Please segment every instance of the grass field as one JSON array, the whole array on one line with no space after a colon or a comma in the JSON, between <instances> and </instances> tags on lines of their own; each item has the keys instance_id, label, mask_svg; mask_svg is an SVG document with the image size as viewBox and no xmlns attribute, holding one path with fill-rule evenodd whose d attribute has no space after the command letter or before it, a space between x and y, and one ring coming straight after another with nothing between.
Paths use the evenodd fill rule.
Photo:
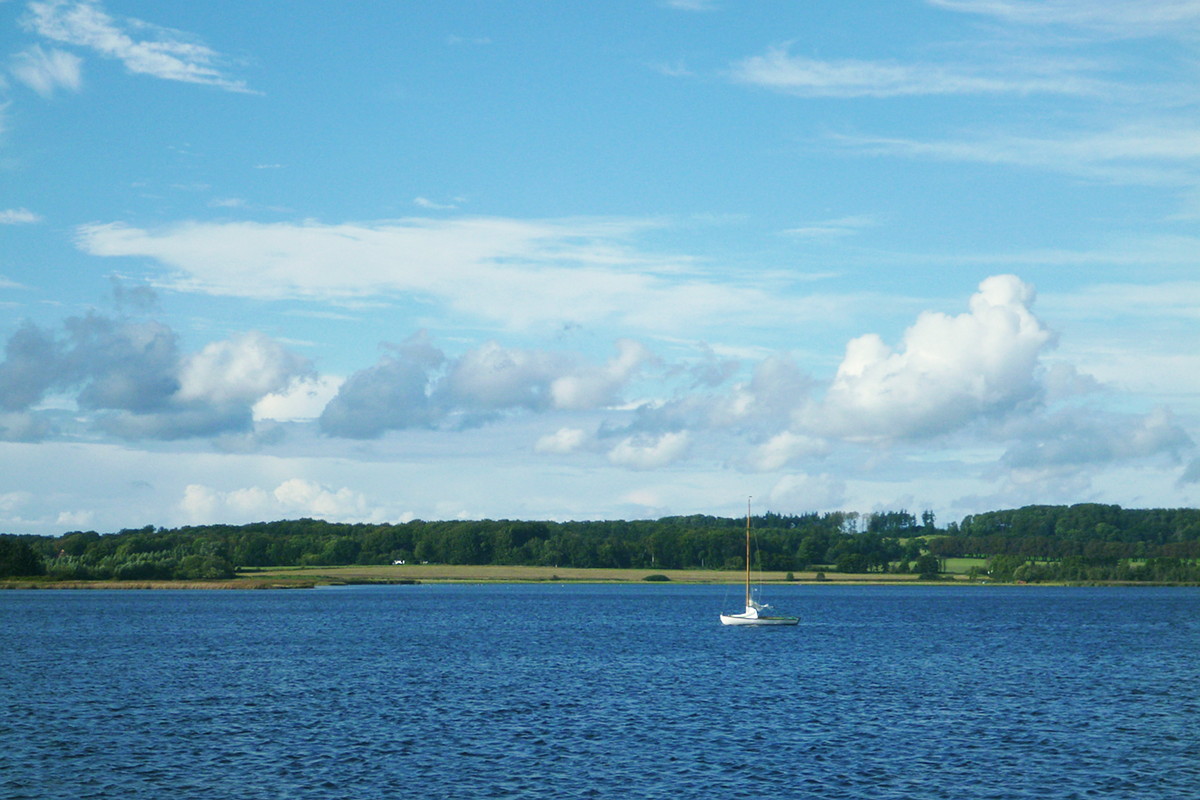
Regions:
<instances>
[{"instance_id":1,"label":"grass field","mask_svg":"<svg viewBox=\"0 0 1200 800\"><path fill-rule=\"evenodd\" d=\"M971 567L977 567L982 570L986 571L987 563L988 559L976 557L952 557L943 559L946 572L951 573L964 575L968 573Z\"/></svg>"},{"instance_id":2,"label":"grass field","mask_svg":"<svg viewBox=\"0 0 1200 800\"><path fill-rule=\"evenodd\" d=\"M744 579L743 573L736 571L641 569L586 569L526 566L417 564L413 565L372 565L252 568L239 573L235 578L209 581L54 581L42 578L0 580L0 589L40 588L53 589L251 589L310 588L318 585L412 583L530 583L547 582L624 583L643 582L650 575L663 575L673 584L740 584ZM874 573L850 574L827 572L819 580L815 571L793 572L793 583L836 585L862 584L877 585L919 583L918 576ZM787 573L781 571L754 574L754 583L788 583ZM965 575L944 575L940 582L966 582Z\"/></svg>"},{"instance_id":3,"label":"grass field","mask_svg":"<svg viewBox=\"0 0 1200 800\"><path fill-rule=\"evenodd\" d=\"M415 565L348 566L265 568L261 571L243 573L245 578L278 580L305 579L320 583L422 582L642 582L648 575L666 575L670 582L683 583L738 584L744 580L743 573L734 571L639 569L581 569L558 567L420 564ZM827 573L825 582L850 583L912 582L916 580L916 575L850 574ZM767 572L753 576L756 583L787 583L787 572ZM816 572L793 572L795 582L817 582Z\"/></svg>"}]
</instances>

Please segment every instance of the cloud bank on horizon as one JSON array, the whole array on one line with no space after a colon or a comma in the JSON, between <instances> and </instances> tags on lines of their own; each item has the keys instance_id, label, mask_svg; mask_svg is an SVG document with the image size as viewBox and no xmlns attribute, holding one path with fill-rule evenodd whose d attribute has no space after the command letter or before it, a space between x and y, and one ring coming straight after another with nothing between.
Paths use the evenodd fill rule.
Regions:
<instances>
[{"instance_id":1,"label":"cloud bank on horizon","mask_svg":"<svg viewBox=\"0 0 1200 800\"><path fill-rule=\"evenodd\" d=\"M1200 5L950 0L879 4L876 35L863 32L854 10L628 1L529 26L535 8L520 3L479 14L456 2L415 10L370 3L352 26L319 3L300 3L290 34L234 5L178 10L99 0L0 3L0 21L12 34L0 81L0 302L5 307L0 382L0 531L37 533L310 516L354 522L458 517L593 518L729 512L749 493L776 512L931 508L942 518L1027 503L1111 502L1126 505L1191 505L1200 479L1197 339L1200 152L1189 45L1200 26Z\"/></svg>"}]
</instances>

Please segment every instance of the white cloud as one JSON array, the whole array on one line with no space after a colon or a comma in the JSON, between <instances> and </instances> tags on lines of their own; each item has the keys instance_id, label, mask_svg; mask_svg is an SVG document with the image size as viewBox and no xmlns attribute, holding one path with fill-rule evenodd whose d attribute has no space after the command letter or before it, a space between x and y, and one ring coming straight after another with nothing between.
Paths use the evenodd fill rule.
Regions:
<instances>
[{"instance_id":1,"label":"white cloud","mask_svg":"<svg viewBox=\"0 0 1200 800\"><path fill-rule=\"evenodd\" d=\"M1019 24L1034 25L1049 25L1062 24L1095 29L1117 37L1133 37L1157 35L1180 35L1200 29L1200 4L1193 0L1159 0L1131 3L1124 0L1028 0L926 0L932 5L954 11L984 15Z\"/></svg>"},{"instance_id":2,"label":"white cloud","mask_svg":"<svg viewBox=\"0 0 1200 800\"><path fill-rule=\"evenodd\" d=\"M190 484L185 488L184 495L180 502L180 508L188 522L194 524L205 524L213 520L219 520L218 511L220 500L218 493L209 487L196 484Z\"/></svg>"},{"instance_id":3,"label":"white cloud","mask_svg":"<svg viewBox=\"0 0 1200 800\"><path fill-rule=\"evenodd\" d=\"M1055 296L1051 301L1055 313L1077 319L1094 318L1108 322L1115 317L1127 317L1143 323L1154 320L1172 319L1192 323L1200 318L1200 281L1182 280L1154 283L1096 283L1072 292ZM1200 261L1200 239L1188 237L1179 243L1181 263L1192 265ZM1147 247L1153 247L1153 243L1146 243Z\"/></svg>"},{"instance_id":4,"label":"white cloud","mask_svg":"<svg viewBox=\"0 0 1200 800\"><path fill-rule=\"evenodd\" d=\"M360 493L345 487L335 490L311 481L295 478L282 482L271 494L282 508L294 513L303 510L307 514L329 520L352 519L361 519L365 516L367 507L366 498Z\"/></svg>"},{"instance_id":5,"label":"white cloud","mask_svg":"<svg viewBox=\"0 0 1200 800\"><path fill-rule=\"evenodd\" d=\"M305 360L287 351L283 346L258 331L250 331L226 340L211 343L185 360L180 371L177 398L185 403L198 401L217 404L254 404L265 396L283 391L296 376L307 373L308 366Z\"/></svg>"},{"instance_id":6,"label":"white cloud","mask_svg":"<svg viewBox=\"0 0 1200 800\"><path fill-rule=\"evenodd\" d=\"M1099 465L1165 456L1176 462L1195 445L1168 408L1160 408L1140 417L1096 413L1064 412L1045 419L1032 419L1018 424L1013 432L1018 438L1003 459L1007 465L1020 470L1074 466Z\"/></svg>"},{"instance_id":7,"label":"white cloud","mask_svg":"<svg viewBox=\"0 0 1200 800\"><path fill-rule=\"evenodd\" d=\"M12 491L10 492L0 493L0 514L11 515L15 513L18 509L32 501L34 497L31 493L24 491Z\"/></svg>"},{"instance_id":8,"label":"white cloud","mask_svg":"<svg viewBox=\"0 0 1200 800\"><path fill-rule=\"evenodd\" d=\"M590 410L616 401L641 364L651 358L644 346L628 340L618 341L618 355L602 366L588 365L578 354L509 348L491 340L450 360L421 333L384 355L376 365L352 374L342 385L321 416L321 427L326 433L354 438L374 438L389 430L437 426L453 418L461 425L470 427L513 411Z\"/></svg>"},{"instance_id":9,"label":"white cloud","mask_svg":"<svg viewBox=\"0 0 1200 800\"><path fill-rule=\"evenodd\" d=\"M80 530L88 528L93 524L94 516L94 512L86 511L62 511L56 516L55 524L61 526L65 529L75 529Z\"/></svg>"},{"instance_id":10,"label":"white cloud","mask_svg":"<svg viewBox=\"0 0 1200 800\"><path fill-rule=\"evenodd\" d=\"M7 225L30 224L39 222L43 219L41 216L24 208L0 210L0 225Z\"/></svg>"},{"instance_id":11,"label":"white cloud","mask_svg":"<svg viewBox=\"0 0 1200 800\"><path fill-rule=\"evenodd\" d=\"M572 428L561 428L554 433L539 438L535 445L535 451L539 453L563 455L575 452L583 446L588 438L584 430Z\"/></svg>"},{"instance_id":12,"label":"white cloud","mask_svg":"<svg viewBox=\"0 0 1200 800\"><path fill-rule=\"evenodd\" d=\"M53 49L47 52L39 46L34 46L12 57L11 71L14 77L44 97L52 96L56 88L63 88L78 92L82 84L81 72L82 61L79 57L61 50Z\"/></svg>"},{"instance_id":13,"label":"white cloud","mask_svg":"<svg viewBox=\"0 0 1200 800\"><path fill-rule=\"evenodd\" d=\"M455 198L453 202L445 203L440 203L421 196L414 198L413 203L419 207L432 210L453 210L457 209L463 198Z\"/></svg>"},{"instance_id":14,"label":"white cloud","mask_svg":"<svg viewBox=\"0 0 1200 800\"><path fill-rule=\"evenodd\" d=\"M764 471L772 471L782 468L794 460L807 457L819 457L829 454L830 446L825 440L799 433L785 431L776 435L763 444L756 447L752 456L752 463L755 468Z\"/></svg>"},{"instance_id":15,"label":"white cloud","mask_svg":"<svg viewBox=\"0 0 1200 800\"><path fill-rule=\"evenodd\" d=\"M793 474L782 476L771 489L769 495L769 500L773 508L787 508L791 513L824 512L843 508L846 501L846 483L840 479L824 473L819 475Z\"/></svg>"},{"instance_id":16,"label":"white cloud","mask_svg":"<svg viewBox=\"0 0 1200 800\"><path fill-rule=\"evenodd\" d=\"M690 435L685 431L663 433L658 436L638 435L625 438L610 451L608 456L610 461L615 464L635 469L653 469L665 466L678 460L685 456L691 444Z\"/></svg>"},{"instance_id":17,"label":"white cloud","mask_svg":"<svg viewBox=\"0 0 1200 800\"><path fill-rule=\"evenodd\" d=\"M498 218L466 218L451 220L409 219L368 224L324 224L187 223L152 231L116 224L85 226L78 231L78 246L93 255L147 257L163 263L172 273L159 283L175 290L258 298L348 299L402 295L438 301L458 312L519 328L579 322L604 322L651 331L689 330L694 337L698 325L716 327L753 311L756 317L796 318L798 305L762 288L724 285L694 272L687 258L647 256L632 249L627 240L649 226L648 222L597 219L585 220L531 221Z\"/></svg>"},{"instance_id":18,"label":"white cloud","mask_svg":"<svg viewBox=\"0 0 1200 800\"><path fill-rule=\"evenodd\" d=\"M652 359L650 352L640 343L626 339L617 341L618 355L601 367L578 369L574 373L555 378L550 388L555 408L562 409L586 409L597 408L613 401L619 392L642 365Z\"/></svg>"},{"instance_id":19,"label":"white cloud","mask_svg":"<svg viewBox=\"0 0 1200 800\"><path fill-rule=\"evenodd\" d=\"M695 11L700 12L717 10L718 6L717 0L661 0L663 5L667 7L685 11Z\"/></svg>"},{"instance_id":20,"label":"white cloud","mask_svg":"<svg viewBox=\"0 0 1200 800\"><path fill-rule=\"evenodd\" d=\"M344 379L334 376L312 376L293 380L284 390L265 394L253 407L254 420L296 421L301 420L313 420L319 417L323 409L337 393Z\"/></svg>"},{"instance_id":21,"label":"white cloud","mask_svg":"<svg viewBox=\"0 0 1200 800\"><path fill-rule=\"evenodd\" d=\"M220 491L201 484L191 484L186 487L178 507L189 524L225 522L231 519L247 520L306 517L320 518L330 521L362 521L371 515L365 495L345 487L335 489L307 479L293 478L284 481L270 491L257 486L227 491Z\"/></svg>"},{"instance_id":22,"label":"white cloud","mask_svg":"<svg viewBox=\"0 0 1200 800\"><path fill-rule=\"evenodd\" d=\"M453 363L449 371L437 387L436 394L452 406L469 410L486 412L521 407L531 409L545 408L550 404L549 387L555 375L565 369L562 357L553 353L504 348L496 342L491 341L469 351Z\"/></svg>"},{"instance_id":23,"label":"white cloud","mask_svg":"<svg viewBox=\"0 0 1200 800\"><path fill-rule=\"evenodd\" d=\"M1122 183L1192 187L1195 183L1194 171L1179 167L1194 164L1200 157L1200 131L1192 123L1165 120L1158 123L1128 125L1110 130L1045 137L1006 135L982 136L974 140L923 141L880 137L835 137L840 143L877 155L893 155L990 164L1008 164L1033 167Z\"/></svg>"},{"instance_id":24,"label":"white cloud","mask_svg":"<svg viewBox=\"0 0 1200 800\"><path fill-rule=\"evenodd\" d=\"M90 314L65 319L61 333L26 322L8 338L0 368L0 411L16 412L0 420L0 439L38 440L50 432L38 407L50 393L60 393L79 409L79 419L103 431L127 439L178 439L250 430L252 423L251 409L263 396L285 390L291 380L312 374L307 361L260 333L251 332L205 346L200 352L189 356L179 353L176 332L162 323Z\"/></svg>"},{"instance_id":25,"label":"white cloud","mask_svg":"<svg viewBox=\"0 0 1200 800\"><path fill-rule=\"evenodd\" d=\"M1030 311L1034 290L1011 274L986 278L970 301L970 312L954 316L925 311L905 333L902 347L895 352L873 333L852 340L822 404L809 413L809 420L819 432L853 438L899 439L948 433L980 417L1003 414L1038 395L1037 358L1055 338Z\"/></svg>"},{"instance_id":26,"label":"white cloud","mask_svg":"<svg viewBox=\"0 0 1200 800\"><path fill-rule=\"evenodd\" d=\"M229 78L220 67L225 58L185 33L130 19L124 26L105 12L97 0L47 0L29 4L29 14L25 22L29 29L48 39L65 44L89 48L102 56L121 61L130 72L170 80L209 85L236 92L249 91L244 81ZM132 30L144 38L136 38L124 28Z\"/></svg>"},{"instance_id":27,"label":"white cloud","mask_svg":"<svg viewBox=\"0 0 1200 800\"><path fill-rule=\"evenodd\" d=\"M27 412L7 413L0 411L0 441L15 442L35 442L43 440L52 433L52 426L47 420L36 414Z\"/></svg>"},{"instance_id":28,"label":"white cloud","mask_svg":"<svg viewBox=\"0 0 1200 800\"><path fill-rule=\"evenodd\" d=\"M786 235L809 239L835 239L858 234L864 229L875 225L876 221L873 217L860 215L844 217L807 223L784 231Z\"/></svg>"},{"instance_id":29,"label":"white cloud","mask_svg":"<svg viewBox=\"0 0 1200 800\"><path fill-rule=\"evenodd\" d=\"M321 431L334 436L365 439L377 437L390 430L431 426L438 418L438 411L430 402L429 392L435 370L444 363L444 354L430 343L425 336L419 334L396 346L375 365L353 374L342 383L335 397L326 405L318 421Z\"/></svg>"},{"instance_id":30,"label":"white cloud","mask_svg":"<svg viewBox=\"0 0 1200 800\"><path fill-rule=\"evenodd\" d=\"M749 57L735 64L731 71L733 80L804 97L889 97L919 95L1010 94L1052 93L1077 95L1103 93L1104 87L1096 81L1076 74L1071 68L1064 66L1054 72L1044 63L1034 65L1008 64L991 74L980 72L977 67L922 64L918 65L860 60L823 61L790 54L784 47L773 47L763 55Z\"/></svg>"}]
</instances>

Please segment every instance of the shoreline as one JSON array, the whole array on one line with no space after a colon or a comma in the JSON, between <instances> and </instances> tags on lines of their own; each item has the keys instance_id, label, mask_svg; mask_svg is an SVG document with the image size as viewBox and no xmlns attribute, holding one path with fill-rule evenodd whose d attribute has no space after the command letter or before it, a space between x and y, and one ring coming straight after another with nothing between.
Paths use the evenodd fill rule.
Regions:
<instances>
[{"instance_id":1,"label":"shoreline","mask_svg":"<svg viewBox=\"0 0 1200 800\"><path fill-rule=\"evenodd\" d=\"M413 585L446 583L543 584L547 583L610 584L654 583L660 585L736 585L742 583L742 573L711 570L671 570L449 565L373 565L357 566L251 568L240 572L235 578L212 580L72 580L56 581L41 577L0 579L0 590L32 589L65 590L242 590L310 589L326 586L363 585ZM874 573L858 574L826 573L819 579L815 570L796 573L766 572L754 583L766 585L841 586L934 586L957 587L997 586L1197 586L1193 583L1112 581L1083 582L1003 583L969 578L960 574L949 574L937 580L922 580L916 575Z\"/></svg>"}]
</instances>

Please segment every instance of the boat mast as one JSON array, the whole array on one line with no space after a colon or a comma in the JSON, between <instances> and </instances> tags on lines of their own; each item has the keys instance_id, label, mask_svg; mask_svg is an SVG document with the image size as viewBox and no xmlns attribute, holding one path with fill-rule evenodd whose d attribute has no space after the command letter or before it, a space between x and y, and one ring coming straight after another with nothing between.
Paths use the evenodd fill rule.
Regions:
<instances>
[{"instance_id":1,"label":"boat mast","mask_svg":"<svg viewBox=\"0 0 1200 800\"><path fill-rule=\"evenodd\" d=\"M751 553L750 546L750 518L751 514L750 509L750 502L752 498L748 497L747 505L746 528L745 585L745 604L748 609L751 605L750 572L750 557Z\"/></svg>"}]
</instances>

